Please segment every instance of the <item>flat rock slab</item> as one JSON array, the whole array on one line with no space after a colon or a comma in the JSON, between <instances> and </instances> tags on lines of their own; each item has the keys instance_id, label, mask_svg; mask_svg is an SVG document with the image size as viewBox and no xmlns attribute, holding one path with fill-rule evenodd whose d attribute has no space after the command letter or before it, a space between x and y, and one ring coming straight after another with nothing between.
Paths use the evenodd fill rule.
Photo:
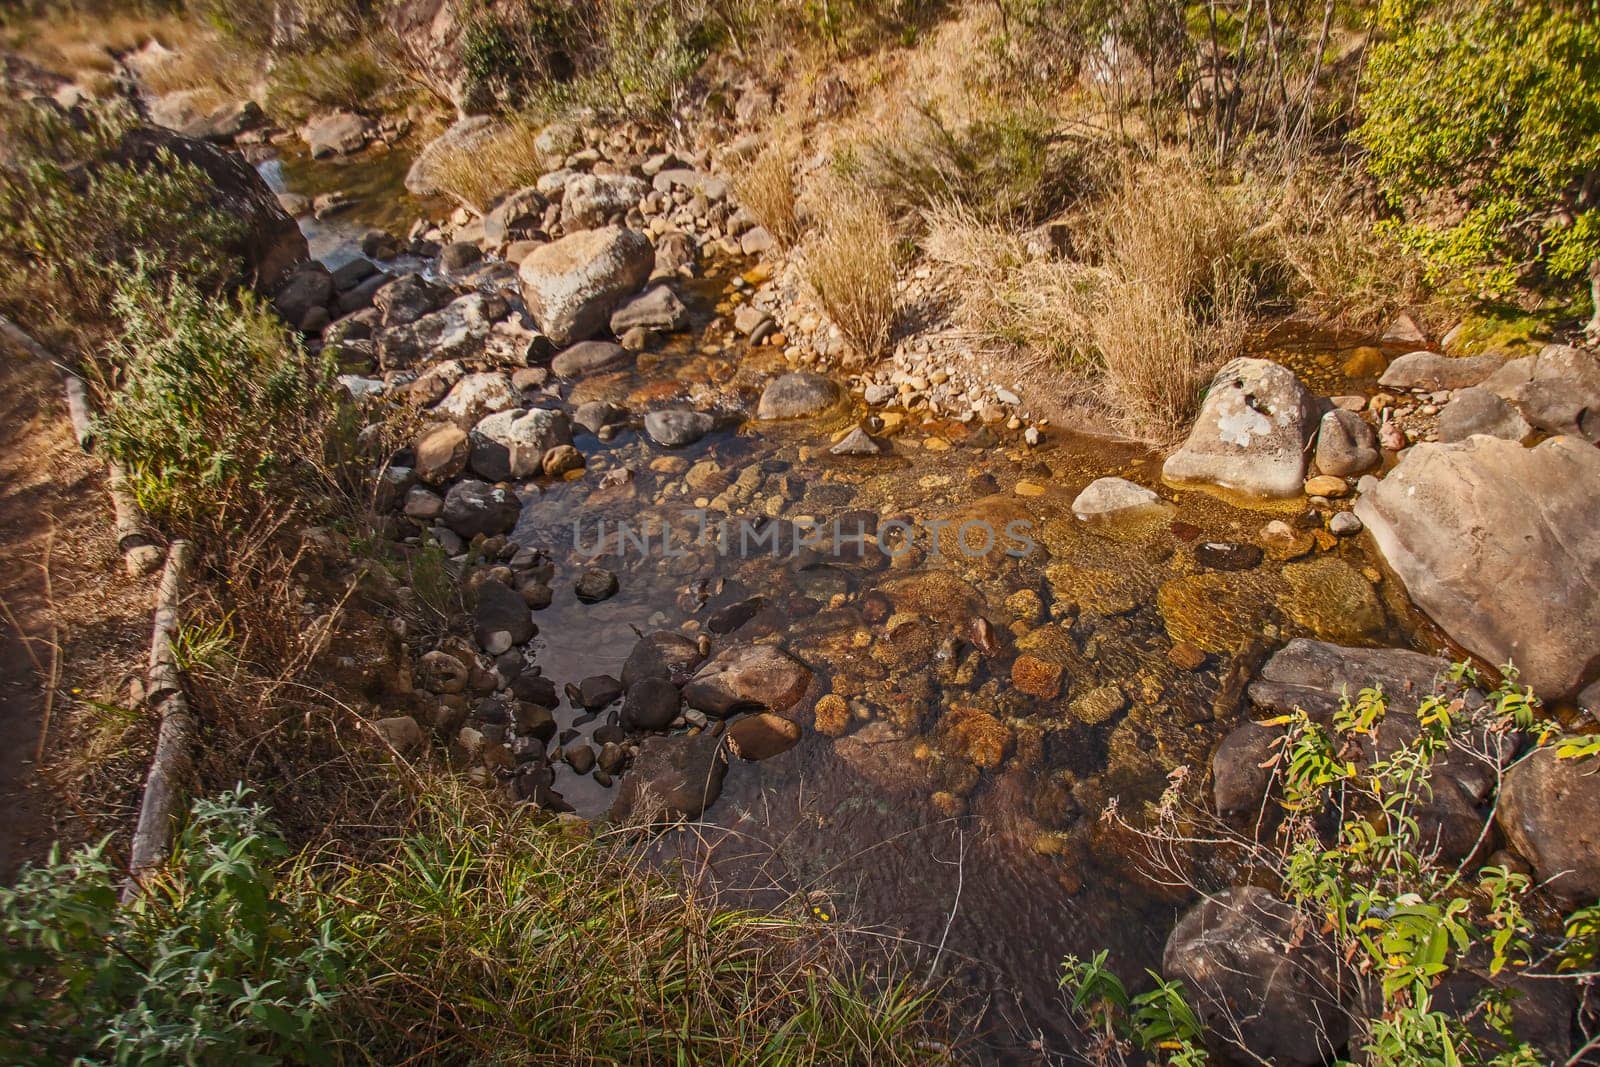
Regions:
<instances>
[{"instance_id":1,"label":"flat rock slab","mask_svg":"<svg viewBox=\"0 0 1600 1067\"><path fill-rule=\"evenodd\" d=\"M1408 451L1400 464L1356 503L1355 511L1413 600L1461 645L1493 665L1515 662L1525 682L1548 699L1571 695L1600 668L1600 480L1600 450L1574 437L1555 437L1530 450L1514 442L1478 435L1460 444L1419 444Z\"/></svg>"},{"instance_id":2,"label":"flat rock slab","mask_svg":"<svg viewBox=\"0 0 1600 1067\"><path fill-rule=\"evenodd\" d=\"M1453 357L1431 351L1415 351L1399 357L1392 362L1378 381L1384 388L1430 391L1465 388L1479 384L1503 366L1505 361L1502 357L1491 355Z\"/></svg>"}]
</instances>

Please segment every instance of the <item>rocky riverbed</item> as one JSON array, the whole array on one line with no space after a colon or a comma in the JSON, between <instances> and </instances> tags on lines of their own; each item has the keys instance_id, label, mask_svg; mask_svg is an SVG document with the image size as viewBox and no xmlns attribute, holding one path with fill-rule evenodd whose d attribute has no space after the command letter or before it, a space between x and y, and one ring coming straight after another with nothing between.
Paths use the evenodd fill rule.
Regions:
<instances>
[{"instance_id":1,"label":"rocky riverbed","mask_svg":"<svg viewBox=\"0 0 1600 1067\"><path fill-rule=\"evenodd\" d=\"M403 412L410 428L378 476L378 528L402 566L368 564L370 605L309 605L349 637L334 653L370 694L378 733L407 753L432 746L484 787L572 818L691 818L695 832L663 837L663 854L693 855L728 886L763 899L802 894L819 922L842 918L943 949L970 987L986 992L996 1048L1058 1047L1061 1012L1053 981L1061 956L1109 947L1123 962L1154 965L1186 901L1143 879L1140 848L1099 816L1109 803L1134 813L1186 765L1225 811L1261 802L1250 714L1391 677L1424 688L1451 658L1511 661L1549 698L1592 708L1600 659L1599 366L1592 351L1555 347L1526 358L1446 359L1402 323L1384 339L1270 338L1217 374L1192 434L1171 457L1043 421L1011 384L987 380L943 338L909 337L882 366L859 367L765 233L732 201L719 157L680 158L640 132L562 130L550 149L561 165L483 214L438 209L402 233L367 228L394 216L394 158L348 208L294 178L318 164L263 165L324 256L291 274L273 298L283 317L339 359L344 386L377 422ZM311 541L348 563L349 549L324 530ZM1447 810L1440 832L1467 834ZM1477 789L1465 815L1493 799Z\"/></svg>"}]
</instances>

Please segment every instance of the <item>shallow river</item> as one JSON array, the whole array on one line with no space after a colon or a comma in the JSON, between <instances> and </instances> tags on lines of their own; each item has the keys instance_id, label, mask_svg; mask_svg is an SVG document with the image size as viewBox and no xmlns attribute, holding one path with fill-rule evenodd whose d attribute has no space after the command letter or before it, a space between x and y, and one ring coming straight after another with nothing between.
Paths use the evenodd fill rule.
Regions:
<instances>
[{"instance_id":1,"label":"shallow river","mask_svg":"<svg viewBox=\"0 0 1600 1067\"><path fill-rule=\"evenodd\" d=\"M799 893L815 921L841 921L882 932L886 944L924 945L918 964L959 978L984 1016L993 1057L1027 1063L1068 1049L1056 980L1062 956L1106 949L1127 978L1159 965L1160 945L1188 898L1149 881L1138 844L1099 816L1110 799L1132 820L1181 764L1202 781L1211 749L1242 712L1214 706L1236 649L1256 638L1270 646L1301 634L1347 643L1442 648L1358 541L1325 542L1294 561L1265 560L1238 572L1203 566L1195 550L1209 542L1253 543L1267 520L1296 521L1304 503L1273 511L1246 509L1204 493L1164 491L1171 513L1133 527L1093 530L1071 516L1070 502L1089 481L1108 474L1159 487L1160 457L1133 445L1051 431L1039 449L959 423L922 425L910 415L890 455L852 459L828 454L832 438L867 414L858 399L828 419L779 424L746 422L667 454L627 429L606 443L583 434L575 441L589 463L581 479L550 485L524 511L514 539L550 550L557 564L556 600L538 615L537 662L558 683L617 673L641 632L704 624L715 611L760 597L728 643L777 635L817 676L800 705L806 735L797 747L760 764L736 761L702 827L669 833L660 846L705 860L732 902L779 903ZM704 507L718 514L847 520L984 521L997 531L1022 522L1034 549L1021 555L985 554L911 552L893 563L874 550L859 558L726 553L692 542ZM694 329L631 370L562 387L561 404L603 399L634 409L749 397L783 362L774 348L751 348L724 329L730 291L716 278L694 291ZM275 185L313 194L333 184L366 198L363 205L307 228L315 253L335 264L354 254L351 236L376 223L403 233L417 207L400 198L395 157L374 168L263 164ZM620 594L596 605L578 603L570 579L595 556L598 521L674 532L672 555L631 545L598 558L620 576ZM1323 394L1371 388L1340 370L1348 339L1305 337L1265 343ZM977 707L1003 720L1008 738L999 765L978 770L943 722L950 707ZM1018 691L1009 669L1017 649L1066 665L1060 697L1043 700ZM558 763L555 788L581 815L603 814L614 792ZM838 740L811 729L812 700L831 691L852 703L850 731ZM981 615L1007 649L987 658L971 640ZM606 720L563 706L559 723L586 734ZM1228 872L1201 868L1201 877L1223 884Z\"/></svg>"}]
</instances>

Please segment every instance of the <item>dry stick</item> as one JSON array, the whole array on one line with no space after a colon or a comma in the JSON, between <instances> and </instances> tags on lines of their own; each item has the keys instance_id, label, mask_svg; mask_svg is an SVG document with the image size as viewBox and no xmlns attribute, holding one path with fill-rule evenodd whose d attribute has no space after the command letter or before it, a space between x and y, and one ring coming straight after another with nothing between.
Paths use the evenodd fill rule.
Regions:
<instances>
[{"instance_id":1,"label":"dry stick","mask_svg":"<svg viewBox=\"0 0 1600 1067\"><path fill-rule=\"evenodd\" d=\"M172 543L157 595L150 652L147 701L159 720L158 739L146 781L138 822L130 851L129 876L122 897L125 902L131 899L148 873L162 864L169 854L173 828L193 773L192 755L196 726L182 684L182 673L176 661L175 644L180 619L179 612L193 556L192 544L180 539Z\"/></svg>"}]
</instances>

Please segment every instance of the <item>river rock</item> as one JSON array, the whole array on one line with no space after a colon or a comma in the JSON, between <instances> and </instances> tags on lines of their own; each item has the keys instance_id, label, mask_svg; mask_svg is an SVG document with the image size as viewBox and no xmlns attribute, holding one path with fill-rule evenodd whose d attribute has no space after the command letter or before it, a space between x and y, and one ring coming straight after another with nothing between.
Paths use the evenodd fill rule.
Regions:
<instances>
[{"instance_id":1,"label":"river rock","mask_svg":"<svg viewBox=\"0 0 1600 1067\"><path fill-rule=\"evenodd\" d=\"M773 420L809 417L827 410L838 400L838 389L828 377L809 372L790 372L773 379L766 384L758 403L756 418L763 420Z\"/></svg>"},{"instance_id":2,"label":"river rock","mask_svg":"<svg viewBox=\"0 0 1600 1067\"><path fill-rule=\"evenodd\" d=\"M640 746L632 767L625 775L609 813L611 819L623 823L659 808L667 818L697 819L720 795L728 763L726 748L719 737L703 732L698 734L647 737Z\"/></svg>"},{"instance_id":3,"label":"river rock","mask_svg":"<svg viewBox=\"0 0 1600 1067\"><path fill-rule=\"evenodd\" d=\"M665 448L685 447L700 440L715 427L715 418L707 413L684 410L664 410L649 413L644 420L645 429L652 441Z\"/></svg>"},{"instance_id":4,"label":"river rock","mask_svg":"<svg viewBox=\"0 0 1600 1067\"><path fill-rule=\"evenodd\" d=\"M643 180L627 175L603 175L579 173L565 183L561 199L561 225L569 231L590 229L604 225L615 216L623 215L636 206L649 189Z\"/></svg>"},{"instance_id":5,"label":"river rock","mask_svg":"<svg viewBox=\"0 0 1600 1067\"><path fill-rule=\"evenodd\" d=\"M1262 888L1237 885L1196 905L1183 917L1168 937L1161 966L1166 979L1182 982L1190 1004L1204 1029L1207 1048L1225 1062L1253 1058L1282 1067L1321 1067L1345 1043L1348 1027L1340 996L1338 961L1307 918ZM1235 1044L1243 1046L1249 1056L1241 1057Z\"/></svg>"},{"instance_id":6,"label":"river rock","mask_svg":"<svg viewBox=\"0 0 1600 1067\"><path fill-rule=\"evenodd\" d=\"M667 677L644 677L627 687L620 718L624 726L631 730L645 732L667 729L678 716L681 703L681 695L677 686Z\"/></svg>"},{"instance_id":7,"label":"river rock","mask_svg":"<svg viewBox=\"0 0 1600 1067\"><path fill-rule=\"evenodd\" d=\"M1483 388L1505 399L1534 427L1553 434L1572 434L1593 442L1600 442L1600 352L1564 345L1548 345L1535 356L1510 361L1482 382Z\"/></svg>"},{"instance_id":8,"label":"river rock","mask_svg":"<svg viewBox=\"0 0 1600 1067\"><path fill-rule=\"evenodd\" d=\"M595 675L583 679L578 686L578 704L587 711L596 711L604 708L619 698L623 692L621 684L616 678L608 675Z\"/></svg>"},{"instance_id":9,"label":"river rock","mask_svg":"<svg viewBox=\"0 0 1600 1067\"><path fill-rule=\"evenodd\" d=\"M1477 385L1504 365L1503 357L1487 355L1465 357L1453 357L1430 351L1415 351L1394 359L1379 380L1383 387L1391 389L1430 391L1459 389Z\"/></svg>"},{"instance_id":10,"label":"river rock","mask_svg":"<svg viewBox=\"0 0 1600 1067\"><path fill-rule=\"evenodd\" d=\"M406 494L403 506L403 514L420 522L430 522L442 515L443 505L443 498L436 493L420 486L413 486Z\"/></svg>"},{"instance_id":11,"label":"river rock","mask_svg":"<svg viewBox=\"0 0 1600 1067\"><path fill-rule=\"evenodd\" d=\"M408 324L388 327L379 334L378 347L381 365L386 369L405 368L423 360L472 359L482 355L496 323L507 316L509 308L504 298L498 295L474 292L453 300L439 310L425 314Z\"/></svg>"},{"instance_id":12,"label":"river rock","mask_svg":"<svg viewBox=\"0 0 1600 1067\"><path fill-rule=\"evenodd\" d=\"M1446 443L1459 442L1477 434L1521 442L1531 435L1532 427L1514 407L1503 398L1483 387L1469 387L1455 391L1451 399L1440 411L1437 427L1438 441Z\"/></svg>"},{"instance_id":13,"label":"river rock","mask_svg":"<svg viewBox=\"0 0 1600 1067\"><path fill-rule=\"evenodd\" d=\"M519 272L523 297L531 315L554 344L564 346L592 336L606 325L609 316L621 300L638 289L648 277L654 257L649 240L637 231L616 227L576 233L536 249L523 260Z\"/></svg>"},{"instance_id":14,"label":"river rock","mask_svg":"<svg viewBox=\"0 0 1600 1067\"><path fill-rule=\"evenodd\" d=\"M596 400L579 405L571 417L571 424L576 428L592 435L596 435L617 416L617 411L613 405L605 401Z\"/></svg>"},{"instance_id":15,"label":"river rock","mask_svg":"<svg viewBox=\"0 0 1600 1067\"><path fill-rule=\"evenodd\" d=\"M883 446L863 429L857 425L829 449L830 454L842 456L875 456L883 453Z\"/></svg>"},{"instance_id":16,"label":"river rock","mask_svg":"<svg viewBox=\"0 0 1600 1067\"><path fill-rule=\"evenodd\" d=\"M1183 446L1165 461L1162 476L1175 483L1208 483L1256 497L1279 498L1299 495L1305 475L1306 449L1316 414L1311 396L1290 370L1266 360L1241 358L1226 364L1213 380L1195 424Z\"/></svg>"},{"instance_id":17,"label":"river rock","mask_svg":"<svg viewBox=\"0 0 1600 1067\"><path fill-rule=\"evenodd\" d=\"M1542 747L1507 770L1498 801L1497 818L1513 848L1530 862L1537 878L1552 893L1569 904L1592 904L1600 895L1600 772L1596 758L1558 759L1554 747Z\"/></svg>"},{"instance_id":18,"label":"river rock","mask_svg":"<svg viewBox=\"0 0 1600 1067\"><path fill-rule=\"evenodd\" d=\"M684 688L685 701L692 707L720 718L742 711L783 711L793 706L804 695L812 676L810 669L779 648L771 645L751 645L727 649L705 664Z\"/></svg>"},{"instance_id":19,"label":"river rock","mask_svg":"<svg viewBox=\"0 0 1600 1067\"><path fill-rule=\"evenodd\" d=\"M1194 547L1194 557L1201 566L1212 570L1232 572L1252 569L1262 561L1264 554L1262 547L1250 544L1235 542L1202 542Z\"/></svg>"},{"instance_id":20,"label":"river rock","mask_svg":"<svg viewBox=\"0 0 1600 1067\"><path fill-rule=\"evenodd\" d=\"M464 376L432 410L437 418L450 421L460 426L477 426L486 415L517 407L520 399L512 388L508 376L499 372L483 372Z\"/></svg>"},{"instance_id":21,"label":"river rock","mask_svg":"<svg viewBox=\"0 0 1600 1067\"><path fill-rule=\"evenodd\" d=\"M353 154L365 147L373 135L373 126L365 117L347 110L338 110L313 116L300 130L300 135L307 145L312 157L317 159Z\"/></svg>"},{"instance_id":22,"label":"river rock","mask_svg":"<svg viewBox=\"0 0 1600 1067\"><path fill-rule=\"evenodd\" d=\"M517 241L537 238L542 232L542 220L549 201L530 185L500 197L483 218L484 238L491 245L497 246Z\"/></svg>"},{"instance_id":23,"label":"river rock","mask_svg":"<svg viewBox=\"0 0 1600 1067\"><path fill-rule=\"evenodd\" d=\"M302 267L291 274L272 298L273 307L286 322L298 329L304 329L307 319L314 310L326 311L326 306L334 294L334 282L327 269L319 263L311 263Z\"/></svg>"},{"instance_id":24,"label":"river rock","mask_svg":"<svg viewBox=\"0 0 1600 1067\"><path fill-rule=\"evenodd\" d=\"M663 333L677 331L688 325L689 317L687 308L672 289L665 285L656 285L636 296L625 300L610 317L610 332L620 337L632 328L642 328Z\"/></svg>"},{"instance_id":25,"label":"river rock","mask_svg":"<svg viewBox=\"0 0 1600 1067\"><path fill-rule=\"evenodd\" d=\"M448 304L454 297L454 292L448 287L431 282L418 274L404 274L387 283L374 294L373 303L380 313L384 327L391 327L408 325Z\"/></svg>"},{"instance_id":26,"label":"river rock","mask_svg":"<svg viewBox=\"0 0 1600 1067\"><path fill-rule=\"evenodd\" d=\"M640 638L625 661L621 676L624 686L629 687L648 678L668 679L677 687L687 683L704 657L696 641L680 633L664 630L657 631Z\"/></svg>"},{"instance_id":27,"label":"river rock","mask_svg":"<svg viewBox=\"0 0 1600 1067\"><path fill-rule=\"evenodd\" d=\"M550 366L552 372L559 377L573 379L604 370L611 370L631 364L635 357L620 345L605 341L582 341L563 350L552 359Z\"/></svg>"},{"instance_id":28,"label":"river rock","mask_svg":"<svg viewBox=\"0 0 1600 1067\"><path fill-rule=\"evenodd\" d=\"M1600 484L1600 450L1573 437L1556 437L1529 450L1512 441L1479 436L1457 444L1419 444L1410 449L1395 470L1356 503L1355 511L1413 600L1461 645L1494 665L1515 661L1524 682L1549 699L1571 695L1600 668L1600 522L1596 522L1595 486Z\"/></svg>"},{"instance_id":29,"label":"river rock","mask_svg":"<svg viewBox=\"0 0 1600 1067\"><path fill-rule=\"evenodd\" d=\"M1356 413L1341 409L1334 409L1324 414L1319 424L1315 453L1315 467L1320 474L1342 478L1361 474L1381 466L1382 458L1375 429Z\"/></svg>"},{"instance_id":30,"label":"river rock","mask_svg":"<svg viewBox=\"0 0 1600 1067\"><path fill-rule=\"evenodd\" d=\"M440 485L459 475L465 469L471 450L471 445L467 432L454 424L435 427L422 435L416 446L415 470L420 480L435 485Z\"/></svg>"},{"instance_id":31,"label":"river rock","mask_svg":"<svg viewBox=\"0 0 1600 1067\"><path fill-rule=\"evenodd\" d=\"M575 595L582 603L597 603L608 599L616 594L619 588L619 581L616 574L603 568L591 567L582 572L574 584Z\"/></svg>"},{"instance_id":32,"label":"river rock","mask_svg":"<svg viewBox=\"0 0 1600 1067\"><path fill-rule=\"evenodd\" d=\"M584 469L586 462L583 454L571 445L562 444L553 447L545 453L541 464L543 476L553 479L559 479L571 472Z\"/></svg>"},{"instance_id":33,"label":"river rock","mask_svg":"<svg viewBox=\"0 0 1600 1067\"><path fill-rule=\"evenodd\" d=\"M740 718L729 727L727 734L729 751L735 756L748 761L760 761L772 758L794 747L801 739L803 731L799 724L768 711Z\"/></svg>"},{"instance_id":34,"label":"river rock","mask_svg":"<svg viewBox=\"0 0 1600 1067\"><path fill-rule=\"evenodd\" d=\"M1166 513L1169 509L1154 491L1122 478L1114 477L1102 477L1092 482L1079 493L1071 505L1075 517L1080 521L1093 524L1122 522L1153 517Z\"/></svg>"},{"instance_id":35,"label":"river rock","mask_svg":"<svg viewBox=\"0 0 1600 1067\"><path fill-rule=\"evenodd\" d=\"M498 581L485 581L478 588L474 614L475 634L480 646L491 656L497 656L531 639L537 631L526 604L518 594Z\"/></svg>"},{"instance_id":36,"label":"river rock","mask_svg":"<svg viewBox=\"0 0 1600 1067\"><path fill-rule=\"evenodd\" d=\"M488 536L509 532L514 526L520 511L520 504L515 495L507 489L470 478L453 484L446 494L442 518L446 527L467 541L480 534Z\"/></svg>"}]
</instances>

